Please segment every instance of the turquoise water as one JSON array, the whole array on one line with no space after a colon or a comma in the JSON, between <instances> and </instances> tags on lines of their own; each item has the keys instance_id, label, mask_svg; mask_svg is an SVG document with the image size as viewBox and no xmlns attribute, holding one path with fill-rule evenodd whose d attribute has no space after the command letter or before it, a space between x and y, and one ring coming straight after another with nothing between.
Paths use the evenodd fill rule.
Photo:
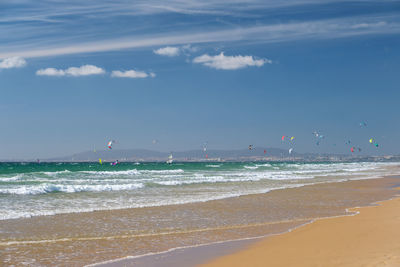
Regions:
<instances>
[{"instance_id":1,"label":"turquoise water","mask_svg":"<svg viewBox=\"0 0 400 267\"><path fill-rule=\"evenodd\" d=\"M257 163L238 163L205 162L201 163L121 163L116 166L112 166L108 163L103 164L95 163L0 163L0 219L5 219L65 213L167 205L206 201L256 193L263 193L276 189L297 187L309 184L325 182L338 182L351 179L363 179L380 177L390 174L390 168L386 167L397 163L379 163L369 162L347 163L275 163L271 162Z\"/></svg>"}]
</instances>

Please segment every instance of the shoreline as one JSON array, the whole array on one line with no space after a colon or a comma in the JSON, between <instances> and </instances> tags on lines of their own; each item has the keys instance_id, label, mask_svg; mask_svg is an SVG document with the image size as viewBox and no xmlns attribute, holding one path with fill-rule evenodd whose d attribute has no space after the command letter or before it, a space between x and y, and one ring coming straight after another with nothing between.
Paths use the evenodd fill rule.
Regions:
<instances>
[{"instance_id":1,"label":"shoreline","mask_svg":"<svg viewBox=\"0 0 400 267\"><path fill-rule=\"evenodd\" d=\"M210 252L207 253L208 249L211 247L216 247L220 250L225 251L225 253L229 254L233 251L237 250L241 250L244 246L252 244L257 241L266 238L273 236L281 235L292 231L300 227L313 223L315 219L309 219L311 220L304 223L289 229L283 232L254 237L247 237L239 239L227 240L195 245L191 246L179 247L172 248L165 251L144 254L142 255L130 256L86 265L84 265L88 267L101 266L137 266L137 262L133 263L131 261L139 260L139 264L143 264L143 266L161 266L157 262L153 262L160 256L165 255L168 257L174 258L177 256L181 257L180 253L187 253L187 250L195 250L189 253L201 253L201 249L206 251L202 256L203 260L205 255L209 257ZM170 266L172 267L177 265L164 264L165 256L163 259L162 266ZM316 218L319 219L324 219L340 217L342 216L331 216L333 217ZM344 216L353 216L357 214L350 214L348 215L341 215ZM217 255L211 258L220 257ZM172 261L176 262L176 259L172 259ZM192 258L192 254L189 258ZM219 250L218 254L221 252ZM145 259L148 257L150 259Z\"/></svg>"},{"instance_id":2,"label":"shoreline","mask_svg":"<svg viewBox=\"0 0 400 267\"><path fill-rule=\"evenodd\" d=\"M400 200L400 195L388 199L382 200L359 207L346 208L346 214L327 217L314 218L309 221L289 229L280 233L268 234L263 236L242 238L243 239L228 240L190 246L172 248L165 251L145 254L141 255L131 256L85 265L87 267L94 267L98 266L109 267L122 267L135 266L158 267L197 266L201 267L214 266L219 266L220 262L216 263L215 262L248 250L255 246L259 243L266 239L272 238L287 234L306 226L311 225L321 220L327 220L360 215L362 209L370 207L378 207L385 202L395 200ZM193 256L202 260L196 259L202 263L193 264ZM230 261L227 266L232 266ZM183 265L187 263L190 265ZM400 190L400 187L396 189ZM189 263L189 258L191 262Z\"/></svg>"},{"instance_id":3,"label":"shoreline","mask_svg":"<svg viewBox=\"0 0 400 267\"><path fill-rule=\"evenodd\" d=\"M399 213L392 211L400 211L400 193L389 199L378 201L362 207L353 207L347 209L351 214L322 218L318 218L313 221L281 234L265 237L229 255L222 255L197 266L201 267L226 266L244 266L248 263L252 266L263 266L267 263L272 266L382 266L400 266L400 246L398 242L400 235L400 230L388 232L387 227L394 226L390 230L396 229L400 219ZM389 243L393 246L387 247L376 253L377 248L384 245L384 243ZM360 257L352 254L368 254L377 253L371 257ZM338 241L332 234L338 233L343 239ZM376 237L380 235L385 235L378 243ZM356 249L351 251L345 251L349 247ZM360 244L362 248L357 247L352 244ZM386 217L375 215L384 213ZM395 189L400 191L400 186ZM373 234L374 237L367 237ZM386 238L391 235L391 239Z\"/></svg>"},{"instance_id":4,"label":"shoreline","mask_svg":"<svg viewBox=\"0 0 400 267\"><path fill-rule=\"evenodd\" d=\"M397 199L400 199L400 195L397 194L389 198L372 202L362 206L347 207L344 214L324 217L310 218L303 218L304 223L297 225L282 232L276 233L270 233L265 235L253 237L248 237L237 239L220 241L204 244L189 246L172 248L165 251L125 257L91 264L84 266L101 266L108 267L131 266L161 267L162 266L173 267L182 266L207 266L217 260L234 255L254 246L266 239L272 238L288 234L292 232L315 223L321 220L327 220L348 217L353 217L360 214L359 209L380 206L380 203ZM379 178L358 179L335 182L322 183L320 184L339 183L347 183L345 182L372 180L387 178L399 178L399 175L392 175ZM391 187L400 190L399 184ZM320 185L321 184L304 185L300 187ZM231 262L225 266L230 266ZM245 265L236 265L240 267ZM188 259L192 260L189 263ZM219 262L218 264L214 266L219 266Z\"/></svg>"}]
</instances>

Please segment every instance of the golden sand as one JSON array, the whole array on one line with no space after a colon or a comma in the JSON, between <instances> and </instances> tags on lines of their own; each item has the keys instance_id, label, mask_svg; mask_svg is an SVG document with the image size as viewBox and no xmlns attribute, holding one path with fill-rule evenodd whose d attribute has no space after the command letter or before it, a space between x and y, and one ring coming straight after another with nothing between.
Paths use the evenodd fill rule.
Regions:
<instances>
[{"instance_id":1,"label":"golden sand","mask_svg":"<svg viewBox=\"0 0 400 267\"><path fill-rule=\"evenodd\" d=\"M284 234L267 238L239 252L216 259L202 266L220 266L301 266L322 266L326 267L333 266L400 266L400 198L381 202L376 206L349 209L351 211L360 213L356 215L324 219L319 220Z\"/></svg>"}]
</instances>

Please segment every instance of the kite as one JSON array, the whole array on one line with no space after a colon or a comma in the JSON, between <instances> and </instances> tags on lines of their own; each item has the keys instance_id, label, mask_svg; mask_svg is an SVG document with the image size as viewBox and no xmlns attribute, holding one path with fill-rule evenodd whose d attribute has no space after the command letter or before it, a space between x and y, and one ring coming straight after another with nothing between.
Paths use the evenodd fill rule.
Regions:
<instances>
[{"instance_id":1,"label":"kite","mask_svg":"<svg viewBox=\"0 0 400 267\"><path fill-rule=\"evenodd\" d=\"M207 143L204 143L203 146L203 152L206 152L207 150Z\"/></svg>"},{"instance_id":2,"label":"kite","mask_svg":"<svg viewBox=\"0 0 400 267\"><path fill-rule=\"evenodd\" d=\"M289 139L292 141L296 138L293 136Z\"/></svg>"},{"instance_id":3,"label":"kite","mask_svg":"<svg viewBox=\"0 0 400 267\"><path fill-rule=\"evenodd\" d=\"M325 138L325 136L315 131L312 133L317 139L316 145L319 145L321 140Z\"/></svg>"},{"instance_id":4,"label":"kite","mask_svg":"<svg viewBox=\"0 0 400 267\"><path fill-rule=\"evenodd\" d=\"M251 150L253 149L253 145L249 145L248 149Z\"/></svg>"},{"instance_id":5,"label":"kite","mask_svg":"<svg viewBox=\"0 0 400 267\"><path fill-rule=\"evenodd\" d=\"M289 150L289 154L291 154L293 150L293 148L290 148Z\"/></svg>"},{"instance_id":6,"label":"kite","mask_svg":"<svg viewBox=\"0 0 400 267\"><path fill-rule=\"evenodd\" d=\"M351 152L354 152L357 148L358 152L360 152L363 150L359 147L351 147L350 151L351 149Z\"/></svg>"},{"instance_id":7,"label":"kite","mask_svg":"<svg viewBox=\"0 0 400 267\"><path fill-rule=\"evenodd\" d=\"M379 144L375 142L375 141L372 137L370 140L369 138L369 143L374 145L375 147L379 147Z\"/></svg>"},{"instance_id":8,"label":"kite","mask_svg":"<svg viewBox=\"0 0 400 267\"><path fill-rule=\"evenodd\" d=\"M360 122L359 125L361 127L366 127L367 125L367 123L365 122Z\"/></svg>"},{"instance_id":9,"label":"kite","mask_svg":"<svg viewBox=\"0 0 400 267\"><path fill-rule=\"evenodd\" d=\"M99 158L99 164L102 164L102 160L103 159Z\"/></svg>"},{"instance_id":10,"label":"kite","mask_svg":"<svg viewBox=\"0 0 400 267\"><path fill-rule=\"evenodd\" d=\"M112 149L112 146L115 141L114 140L110 140L107 145L108 148L111 149Z\"/></svg>"}]
</instances>

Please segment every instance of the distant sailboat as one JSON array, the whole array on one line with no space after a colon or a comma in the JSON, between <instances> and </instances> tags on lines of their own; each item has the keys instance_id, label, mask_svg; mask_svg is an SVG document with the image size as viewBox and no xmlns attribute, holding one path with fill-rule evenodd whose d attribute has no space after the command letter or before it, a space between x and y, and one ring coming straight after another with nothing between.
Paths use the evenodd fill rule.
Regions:
<instances>
[{"instance_id":1,"label":"distant sailboat","mask_svg":"<svg viewBox=\"0 0 400 267\"><path fill-rule=\"evenodd\" d=\"M165 162L168 164L172 164L173 162L173 157L172 153L168 156L168 160Z\"/></svg>"}]
</instances>

